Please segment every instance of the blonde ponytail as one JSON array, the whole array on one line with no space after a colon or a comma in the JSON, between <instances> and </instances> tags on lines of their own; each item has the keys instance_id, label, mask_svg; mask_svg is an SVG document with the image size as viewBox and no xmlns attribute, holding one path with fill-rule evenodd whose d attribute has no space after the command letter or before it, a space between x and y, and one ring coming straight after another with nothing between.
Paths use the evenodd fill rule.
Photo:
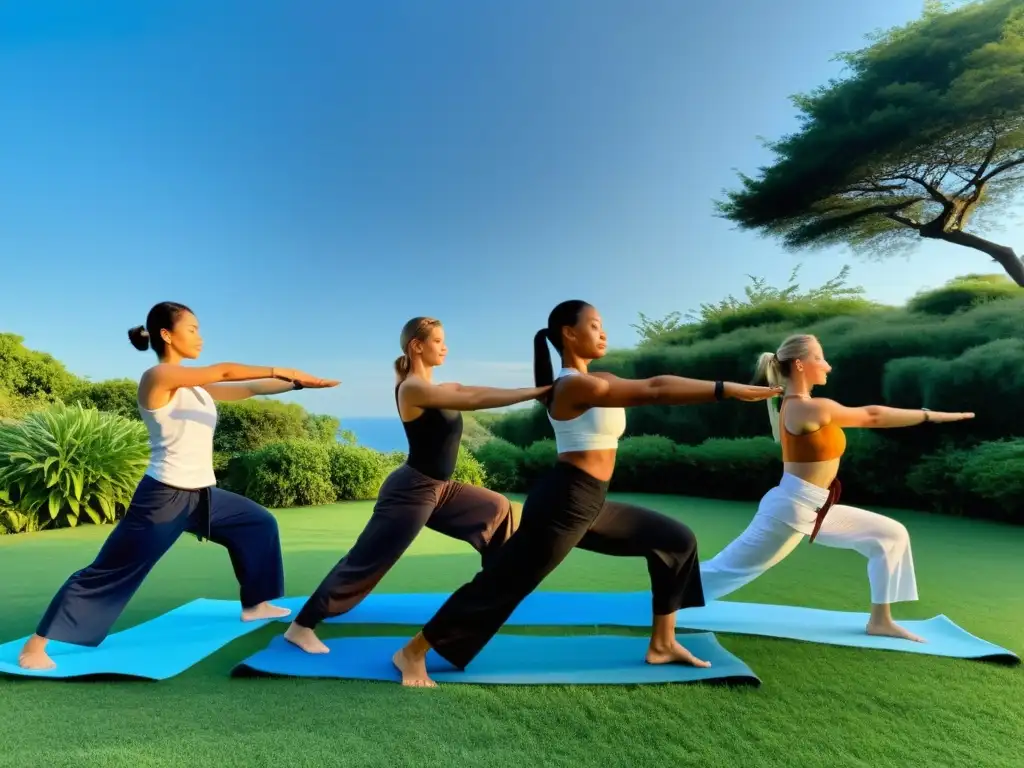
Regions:
<instances>
[{"instance_id":1,"label":"blonde ponytail","mask_svg":"<svg viewBox=\"0 0 1024 768\"><path fill-rule=\"evenodd\" d=\"M396 358L394 365L395 372L400 382L405 380L409 374L410 366L410 360L408 356L403 354L403 355Z\"/></svg>"},{"instance_id":2,"label":"blonde ponytail","mask_svg":"<svg viewBox=\"0 0 1024 768\"><path fill-rule=\"evenodd\" d=\"M777 352L762 352L758 359L754 380L755 384L786 387L788 380L792 362L809 354L809 343L816 340L814 336L803 334L787 337L780 346ZM780 410L781 396L766 400L773 437L776 442L780 442Z\"/></svg>"}]
</instances>

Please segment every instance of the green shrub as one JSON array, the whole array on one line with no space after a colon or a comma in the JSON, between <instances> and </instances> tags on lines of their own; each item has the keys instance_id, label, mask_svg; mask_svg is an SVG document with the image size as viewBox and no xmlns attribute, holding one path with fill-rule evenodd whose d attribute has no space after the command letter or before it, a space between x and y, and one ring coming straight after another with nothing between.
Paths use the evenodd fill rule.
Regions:
<instances>
[{"instance_id":1,"label":"green shrub","mask_svg":"<svg viewBox=\"0 0 1024 768\"><path fill-rule=\"evenodd\" d=\"M493 438L475 450L474 455L482 465L487 478L487 487L499 492L513 492L522 489L522 477L521 472L525 456L524 450L501 438Z\"/></svg>"},{"instance_id":2,"label":"green shrub","mask_svg":"<svg viewBox=\"0 0 1024 768\"><path fill-rule=\"evenodd\" d=\"M53 405L53 402L42 397L24 397L13 394L0 388L0 424L7 422L16 422L28 414L36 411L45 410Z\"/></svg>"},{"instance_id":3,"label":"green shrub","mask_svg":"<svg viewBox=\"0 0 1024 768\"><path fill-rule=\"evenodd\" d=\"M476 486L484 486L486 478L484 469L481 464L465 446L460 445L455 468L452 478L453 481Z\"/></svg>"},{"instance_id":4,"label":"green shrub","mask_svg":"<svg viewBox=\"0 0 1024 768\"><path fill-rule=\"evenodd\" d=\"M39 398L52 402L62 398L74 388L79 380L65 368L63 364L48 354L26 348L23 343L23 337L10 333L0 333L0 389L18 397L32 399Z\"/></svg>"},{"instance_id":5,"label":"green shrub","mask_svg":"<svg viewBox=\"0 0 1024 768\"><path fill-rule=\"evenodd\" d=\"M389 471L389 465L384 455L367 447L352 445L335 444L329 447L330 467L330 479L338 501L375 499Z\"/></svg>"},{"instance_id":6,"label":"green shrub","mask_svg":"<svg viewBox=\"0 0 1024 768\"><path fill-rule=\"evenodd\" d=\"M472 452L493 438L491 432L487 429L479 418L479 415L474 413L464 413L464 425L461 443Z\"/></svg>"},{"instance_id":7,"label":"green shrub","mask_svg":"<svg viewBox=\"0 0 1024 768\"><path fill-rule=\"evenodd\" d=\"M557 449L554 439L545 439L534 443L524 450L521 474L524 490L528 490L540 476L546 473L554 466L557 459Z\"/></svg>"},{"instance_id":8,"label":"green shrub","mask_svg":"<svg viewBox=\"0 0 1024 768\"><path fill-rule=\"evenodd\" d=\"M1005 275L992 274L988 275L968 275L952 279L944 286L938 289L920 292L907 303L908 311L935 315L950 315L970 309L989 302L1007 299L1020 298L1024 290L1011 281Z\"/></svg>"},{"instance_id":9,"label":"green shrub","mask_svg":"<svg viewBox=\"0 0 1024 768\"><path fill-rule=\"evenodd\" d=\"M907 484L918 497L918 505L947 514L979 518L997 519L1017 524L1024 524L1024 513L1020 501L1024 493L1024 439L986 442L967 450L948 447L922 458L907 475Z\"/></svg>"},{"instance_id":10,"label":"green shrub","mask_svg":"<svg viewBox=\"0 0 1024 768\"><path fill-rule=\"evenodd\" d=\"M263 506L275 508L322 505L333 501L338 497L331 481L331 448L324 443L305 439L284 442L271 443L257 450L242 455L229 463L228 474L235 489Z\"/></svg>"},{"instance_id":11,"label":"green shrub","mask_svg":"<svg viewBox=\"0 0 1024 768\"><path fill-rule=\"evenodd\" d=\"M313 418L298 404L262 399L248 399L246 400L218 403L218 422L214 440L215 450L233 455L257 450L267 445L284 441L310 439L312 432L318 440L330 425L319 417Z\"/></svg>"},{"instance_id":12,"label":"green shrub","mask_svg":"<svg viewBox=\"0 0 1024 768\"><path fill-rule=\"evenodd\" d=\"M80 521L89 520L97 524L113 522L128 505L148 463L149 449L147 430L141 422L83 407L58 404L48 410L30 413L21 422L0 425L0 499L8 508L5 519L18 531L77 525Z\"/></svg>"},{"instance_id":13,"label":"green shrub","mask_svg":"<svg viewBox=\"0 0 1024 768\"><path fill-rule=\"evenodd\" d=\"M624 439L620 442L617 453L615 470L610 488L614 491L649 493L672 493L678 483L673 477L680 471L681 457L678 446L669 439L662 436L638 436Z\"/></svg>"},{"instance_id":14,"label":"green shrub","mask_svg":"<svg viewBox=\"0 0 1024 768\"><path fill-rule=\"evenodd\" d=\"M79 381L63 399L67 404L81 404L86 407L92 407L105 412L114 413L129 419L142 420L138 411L138 382L131 379L123 378L97 382Z\"/></svg>"},{"instance_id":15,"label":"green shrub","mask_svg":"<svg viewBox=\"0 0 1024 768\"><path fill-rule=\"evenodd\" d=\"M394 450L381 454L386 468L386 473L390 473L405 463L407 456L406 452L399 450Z\"/></svg>"},{"instance_id":16,"label":"green shrub","mask_svg":"<svg viewBox=\"0 0 1024 768\"><path fill-rule=\"evenodd\" d=\"M306 414L304 425L307 436L310 440L334 444L342 434L340 426L340 420L332 416L320 414Z\"/></svg>"},{"instance_id":17,"label":"green shrub","mask_svg":"<svg viewBox=\"0 0 1024 768\"><path fill-rule=\"evenodd\" d=\"M958 475L958 487L972 498L973 503L963 511L971 517L993 517L1024 525L1024 511L1020 502L1024 497L1024 439L987 442L968 451Z\"/></svg>"},{"instance_id":18,"label":"green shrub","mask_svg":"<svg viewBox=\"0 0 1024 768\"><path fill-rule=\"evenodd\" d=\"M785 323L738 329L709 340L693 341L686 346L658 343L627 351L619 350L592 364L595 369L634 379L669 374L701 379L751 380L758 353L774 350L786 336L797 331L817 334L833 367L828 385L815 392L848 405L886 404L889 391L905 399L912 408L924 404L935 409L976 411L980 415L969 430L955 430L959 440L971 441L971 430L981 430L986 440L1018 435L1022 419L983 420L995 429L982 426L983 399L990 410L999 400L989 395L1015 385L1016 376L1008 374L1018 365L1020 348L1013 341L1024 341L1024 298L990 302L951 316L928 315L901 310L871 311L858 316L833 317L801 327ZM662 435L679 444L699 444L710 438L743 438L770 435L767 414L763 404L726 403L684 407L649 406L629 409L627 436ZM553 435L542 407L538 406L507 415L491 427L494 434L522 448ZM895 430L903 433L893 439L922 453L934 450L936 437L917 430ZM920 379L926 367L948 364L947 373L937 378ZM969 372L971 396L960 385ZM932 363L902 361L922 358L937 361ZM928 394L927 402L916 399Z\"/></svg>"}]
</instances>

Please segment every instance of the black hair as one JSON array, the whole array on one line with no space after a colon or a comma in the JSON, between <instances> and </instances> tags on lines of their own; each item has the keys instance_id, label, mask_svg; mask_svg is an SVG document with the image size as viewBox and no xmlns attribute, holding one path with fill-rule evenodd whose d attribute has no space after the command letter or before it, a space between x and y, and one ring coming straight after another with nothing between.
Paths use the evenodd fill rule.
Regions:
<instances>
[{"instance_id":1,"label":"black hair","mask_svg":"<svg viewBox=\"0 0 1024 768\"><path fill-rule=\"evenodd\" d=\"M128 336L132 345L140 351L145 351L151 347L158 356L162 358L166 350L166 344L160 334L163 329L172 330L181 315L192 312L188 307L182 304L173 302L160 302L152 307L147 315L145 326L137 326L129 329Z\"/></svg>"},{"instance_id":2,"label":"black hair","mask_svg":"<svg viewBox=\"0 0 1024 768\"><path fill-rule=\"evenodd\" d=\"M591 305L583 300L570 300L561 303L554 308L549 315L547 327L538 331L535 335L534 344L534 376L535 386L540 387L551 385L554 381L554 375L547 343L551 343L559 354L563 354L562 333L562 328L575 326L582 311Z\"/></svg>"}]
</instances>

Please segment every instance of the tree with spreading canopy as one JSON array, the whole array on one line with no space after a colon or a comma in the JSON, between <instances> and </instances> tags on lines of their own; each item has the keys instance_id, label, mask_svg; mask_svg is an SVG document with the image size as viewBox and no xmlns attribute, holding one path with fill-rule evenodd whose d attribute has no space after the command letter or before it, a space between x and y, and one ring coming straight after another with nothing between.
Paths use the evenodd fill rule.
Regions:
<instances>
[{"instance_id":1,"label":"tree with spreading canopy","mask_svg":"<svg viewBox=\"0 0 1024 768\"><path fill-rule=\"evenodd\" d=\"M976 227L1006 211L1024 181L1024 5L1018 0L981 0L950 9L949 4L931 0L920 19L875 35L867 48L840 55L849 72L808 94L792 97L802 123L796 132L766 146L777 156L773 165L761 168L757 179L740 173L741 186L716 203L718 214L744 229L779 238L791 250L846 244L859 251L887 255L927 238L977 250L993 258L1017 284L1024 285L1024 262L1012 248L978 235Z\"/></svg>"}]
</instances>

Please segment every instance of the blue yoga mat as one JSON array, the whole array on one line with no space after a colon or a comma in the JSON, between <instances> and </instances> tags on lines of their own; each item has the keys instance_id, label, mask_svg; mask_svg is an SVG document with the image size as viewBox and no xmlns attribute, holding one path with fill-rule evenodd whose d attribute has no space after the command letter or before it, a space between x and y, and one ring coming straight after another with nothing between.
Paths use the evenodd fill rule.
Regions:
<instances>
[{"instance_id":1,"label":"blue yoga mat","mask_svg":"<svg viewBox=\"0 0 1024 768\"><path fill-rule=\"evenodd\" d=\"M899 621L903 627L929 641L923 644L894 638L870 636L864 630L869 614L800 607L712 600L707 606L679 611L676 626L685 629L765 636L834 645L898 651L928 655L1020 664L1019 655L974 636L943 615L924 620ZM528 596L512 614L506 625L586 626L590 625L648 627L651 621L651 598L648 592L591 593L555 592L538 591ZM330 619L327 623L342 623L424 625L448 597L447 593L374 593L349 613ZM287 598L279 603L298 612L306 598Z\"/></svg>"},{"instance_id":2,"label":"blue yoga mat","mask_svg":"<svg viewBox=\"0 0 1024 768\"><path fill-rule=\"evenodd\" d=\"M46 650L57 666L53 670L35 671L21 669L16 660L26 637L0 645L0 675L62 679L97 676L162 680L175 676L231 642L266 625L270 621L242 622L239 617L241 608L237 601L198 599L151 620L108 636L96 649L51 641Z\"/></svg>"},{"instance_id":3,"label":"blue yoga mat","mask_svg":"<svg viewBox=\"0 0 1024 768\"><path fill-rule=\"evenodd\" d=\"M566 684L611 685L682 683L716 680L759 686L761 681L746 664L723 648L711 633L679 635L679 641L698 657L711 662L711 668L699 668L678 664L651 665L643 661L648 642L646 638L623 636L580 636L560 637L496 635L465 671L459 671L431 651L427 659L428 672L437 683L505 684L520 685ZM278 635L264 650L243 661L231 672L235 676L272 675L279 676L371 680L400 682L400 676L391 661L393 654L409 640L405 637L360 637L329 639L325 642L332 652L320 655L306 654Z\"/></svg>"}]
</instances>

